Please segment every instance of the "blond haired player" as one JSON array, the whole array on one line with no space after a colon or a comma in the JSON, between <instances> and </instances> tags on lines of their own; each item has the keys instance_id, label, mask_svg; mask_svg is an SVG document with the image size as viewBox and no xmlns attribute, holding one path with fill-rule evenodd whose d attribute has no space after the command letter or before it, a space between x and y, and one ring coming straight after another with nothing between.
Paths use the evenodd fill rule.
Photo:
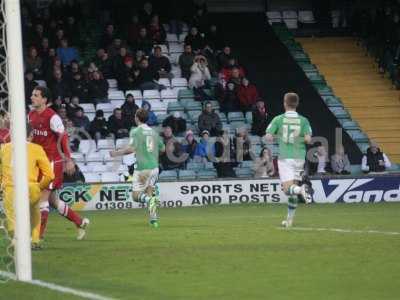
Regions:
<instances>
[{"instance_id":1,"label":"blond haired player","mask_svg":"<svg viewBox=\"0 0 400 300\"><path fill-rule=\"evenodd\" d=\"M30 138L31 130L29 125L27 130L28 136L27 148L28 156L28 175L29 193L30 209L32 233L32 249L36 250L41 248L40 241L40 232L41 218L39 205L42 191L48 188L54 177L53 170L45 152L41 146L30 142ZM4 199L4 209L7 221L7 229L10 235L13 237L15 226L14 201L28 201L28 199L14 199L13 174L12 159L13 147L12 143L6 143L1 146L0 151L0 181ZM39 180L39 175L41 179Z\"/></svg>"}]
</instances>

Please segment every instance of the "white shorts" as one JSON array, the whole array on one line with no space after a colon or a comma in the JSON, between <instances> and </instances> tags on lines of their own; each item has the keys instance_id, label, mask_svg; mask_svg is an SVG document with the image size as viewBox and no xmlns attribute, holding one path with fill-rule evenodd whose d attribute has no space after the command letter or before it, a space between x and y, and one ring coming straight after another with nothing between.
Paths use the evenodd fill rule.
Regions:
<instances>
[{"instance_id":1,"label":"white shorts","mask_svg":"<svg viewBox=\"0 0 400 300\"><path fill-rule=\"evenodd\" d=\"M302 173L304 172L304 168L305 160L299 159L281 159L283 160L278 160L278 166L280 179L282 183L295 180L300 181L301 181L302 177Z\"/></svg>"},{"instance_id":2,"label":"white shorts","mask_svg":"<svg viewBox=\"0 0 400 300\"><path fill-rule=\"evenodd\" d=\"M137 171L135 170L132 177L132 190L135 192L142 192L146 190L146 188L151 187L155 187L156 183L158 179L159 169L157 168L153 168L155 169L143 170Z\"/></svg>"}]
</instances>

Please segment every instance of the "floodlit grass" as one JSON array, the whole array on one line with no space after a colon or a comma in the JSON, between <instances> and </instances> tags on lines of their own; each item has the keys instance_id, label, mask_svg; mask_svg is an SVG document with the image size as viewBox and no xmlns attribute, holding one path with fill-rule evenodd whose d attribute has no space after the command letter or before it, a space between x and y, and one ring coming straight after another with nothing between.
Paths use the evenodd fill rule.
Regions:
<instances>
[{"instance_id":1,"label":"floodlit grass","mask_svg":"<svg viewBox=\"0 0 400 300\"><path fill-rule=\"evenodd\" d=\"M92 221L87 240L75 241L75 232L71 225L55 214L51 215L44 250L34 253L34 278L119 299L319 299L349 299L356 300L399 299L400 291L400 235L387 235L376 233L342 233L338 232L282 230L279 226L286 213L285 205L262 205L242 206L238 205L197 208L161 209L161 228L155 230L147 227L145 210L94 212L86 214ZM302 227L317 227L359 230L400 231L400 204L385 203L381 204L350 204L299 206L295 226ZM59 299L81 299L21 283L9 282L0 286L0 299L36 300Z\"/></svg>"}]
</instances>

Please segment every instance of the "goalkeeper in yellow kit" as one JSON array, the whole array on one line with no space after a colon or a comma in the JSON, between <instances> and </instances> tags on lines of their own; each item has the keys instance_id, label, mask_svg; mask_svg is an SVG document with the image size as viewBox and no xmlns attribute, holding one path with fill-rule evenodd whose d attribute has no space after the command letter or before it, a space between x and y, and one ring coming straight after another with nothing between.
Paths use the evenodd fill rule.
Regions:
<instances>
[{"instance_id":1,"label":"goalkeeper in yellow kit","mask_svg":"<svg viewBox=\"0 0 400 300\"><path fill-rule=\"evenodd\" d=\"M41 221L39 204L42 190L47 188L54 178L53 170L45 152L41 146L30 142L31 129L28 125L27 131L28 139L27 145L28 159L28 175L29 193L30 209L32 233L32 250L40 249L40 226ZM14 199L12 156L12 143L6 143L1 146L0 153L0 180L1 188L3 192L4 208L7 220L7 230L12 237L14 233L15 224L14 201L27 201L27 199Z\"/></svg>"}]
</instances>

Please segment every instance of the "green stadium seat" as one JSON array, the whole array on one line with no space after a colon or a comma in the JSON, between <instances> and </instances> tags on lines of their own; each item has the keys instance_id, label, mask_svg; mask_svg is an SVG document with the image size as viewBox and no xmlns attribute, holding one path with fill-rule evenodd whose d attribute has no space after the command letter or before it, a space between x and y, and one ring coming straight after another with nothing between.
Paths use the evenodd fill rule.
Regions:
<instances>
[{"instance_id":1,"label":"green stadium seat","mask_svg":"<svg viewBox=\"0 0 400 300\"><path fill-rule=\"evenodd\" d=\"M205 169L210 170L214 170L215 169L214 166L213 162L205 162L204 166L205 164Z\"/></svg>"},{"instance_id":2,"label":"green stadium seat","mask_svg":"<svg viewBox=\"0 0 400 300\"><path fill-rule=\"evenodd\" d=\"M391 167L386 170L391 173L396 173L400 172L400 166L394 163L392 163Z\"/></svg>"},{"instance_id":3,"label":"green stadium seat","mask_svg":"<svg viewBox=\"0 0 400 300\"><path fill-rule=\"evenodd\" d=\"M196 172L192 170L179 170L179 180L192 180L196 179Z\"/></svg>"},{"instance_id":4,"label":"green stadium seat","mask_svg":"<svg viewBox=\"0 0 400 300\"><path fill-rule=\"evenodd\" d=\"M214 100L210 101L210 102L212 106L212 109L216 111L218 110L218 111L220 110L220 106L218 101Z\"/></svg>"},{"instance_id":5,"label":"green stadium seat","mask_svg":"<svg viewBox=\"0 0 400 300\"><path fill-rule=\"evenodd\" d=\"M169 170L167 171L162 171L159 176L159 180L162 181L176 181L177 179L177 171L175 170Z\"/></svg>"},{"instance_id":6,"label":"green stadium seat","mask_svg":"<svg viewBox=\"0 0 400 300\"><path fill-rule=\"evenodd\" d=\"M220 121L223 123L227 123L227 118L225 113L221 112L218 113L218 114L220 118Z\"/></svg>"},{"instance_id":7,"label":"green stadium seat","mask_svg":"<svg viewBox=\"0 0 400 300\"><path fill-rule=\"evenodd\" d=\"M190 89L182 89L178 91L178 100L185 99L194 99L195 97L195 96L192 90Z\"/></svg>"},{"instance_id":8,"label":"green stadium seat","mask_svg":"<svg viewBox=\"0 0 400 300\"><path fill-rule=\"evenodd\" d=\"M324 84L313 84L314 87L321 96L333 96L334 94L332 88Z\"/></svg>"},{"instance_id":9,"label":"green stadium seat","mask_svg":"<svg viewBox=\"0 0 400 300\"><path fill-rule=\"evenodd\" d=\"M168 105L167 109L168 113L173 112L171 111L176 111L183 112L184 111L184 107L182 106L180 102L169 102Z\"/></svg>"},{"instance_id":10,"label":"green stadium seat","mask_svg":"<svg viewBox=\"0 0 400 300\"><path fill-rule=\"evenodd\" d=\"M346 131L353 140L357 143L368 143L369 141L368 137L360 130L346 130Z\"/></svg>"},{"instance_id":11,"label":"green stadium seat","mask_svg":"<svg viewBox=\"0 0 400 300\"><path fill-rule=\"evenodd\" d=\"M190 100L192 101L184 101L182 104L186 111L202 111L202 106L201 102L194 101Z\"/></svg>"},{"instance_id":12,"label":"green stadium seat","mask_svg":"<svg viewBox=\"0 0 400 300\"><path fill-rule=\"evenodd\" d=\"M187 162L186 169L188 170L192 170L196 171L201 170L205 168L204 163L198 162L189 162L188 164Z\"/></svg>"},{"instance_id":13,"label":"green stadium seat","mask_svg":"<svg viewBox=\"0 0 400 300\"><path fill-rule=\"evenodd\" d=\"M327 95L329 96L322 96L322 98L329 108L330 107L343 107L343 105L341 101L336 97L332 95Z\"/></svg>"},{"instance_id":14,"label":"green stadium seat","mask_svg":"<svg viewBox=\"0 0 400 300\"><path fill-rule=\"evenodd\" d=\"M244 116L242 112L228 112L228 119L230 123L233 122L244 122L245 120Z\"/></svg>"},{"instance_id":15,"label":"green stadium seat","mask_svg":"<svg viewBox=\"0 0 400 300\"><path fill-rule=\"evenodd\" d=\"M252 169L254 165L254 162L251 160L247 161L242 161L240 164L241 168L248 168Z\"/></svg>"},{"instance_id":16,"label":"green stadium seat","mask_svg":"<svg viewBox=\"0 0 400 300\"><path fill-rule=\"evenodd\" d=\"M253 170L250 168L235 168L235 172L237 177L240 178L248 178L253 176Z\"/></svg>"},{"instance_id":17,"label":"green stadium seat","mask_svg":"<svg viewBox=\"0 0 400 300\"><path fill-rule=\"evenodd\" d=\"M251 142L251 144L256 145L261 145L261 137L254 135L249 135L249 138Z\"/></svg>"},{"instance_id":18,"label":"green stadium seat","mask_svg":"<svg viewBox=\"0 0 400 300\"><path fill-rule=\"evenodd\" d=\"M330 111L335 115L337 119L349 119L350 117L350 116L346 109L345 109L341 107L329 107Z\"/></svg>"},{"instance_id":19,"label":"green stadium seat","mask_svg":"<svg viewBox=\"0 0 400 300\"><path fill-rule=\"evenodd\" d=\"M356 122L352 120L348 120L344 119L344 120L341 124L343 128L343 129L348 130L360 130L360 128L357 122Z\"/></svg>"},{"instance_id":20,"label":"green stadium seat","mask_svg":"<svg viewBox=\"0 0 400 300\"><path fill-rule=\"evenodd\" d=\"M305 62L310 63L310 59L309 59L308 55L307 55L302 51L296 51L291 53L293 57L296 62L303 62L303 63Z\"/></svg>"},{"instance_id":21,"label":"green stadium seat","mask_svg":"<svg viewBox=\"0 0 400 300\"><path fill-rule=\"evenodd\" d=\"M368 144L370 143L361 142L363 143L357 143L357 145L360 150L363 154L365 154L370 145Z\"/></svg>"},{"instance_id":22,"label":"green stadium seat","mask_svg":"<svg viewBox=\"0 0 400 300\"><path fill-rule=\"evenodd\" d=\"M196 110L192 110L194 111L188 111L188 115L190 120L191 120L193 124L197 124L198 122L199 115L203 112Z\"/></svg>"},{"instance_id":23,"label":"green stadium seat","mask_svg":"<svg viewBox=\"0 0 400 300\"><path fill-rule=\"evenodd\" d=\"M217 177L217 173L215 171L207 170L199 170L197 173L197 178L200 179L215 179Z\"/></svg>"},{"instance_id":24,"label":"green stadium seat","mask_svg":"<svg viewBox=\"0 0 400 300\"><path fill-rule=\"evenodd\" d=\"M306 75L310 81L314 84L326 84L325 78L321 75L317 73L308 73L307 71Z\"/></svg>"},{"instance_id":25,"label":"green stadium seat","mask_svg":"<svg viewBox=\"0 0 400 300\"><path fill-rule=\"evenodd\" d=\"M253 115L251 111L247 111L245 115L246 123L251 124L252 124L252 121Z\"/></svg>"},{"instance_id":26,"label":"green stadium seat","mask_svg":"<svg viewBox=\"0 0 400 300\"><path fill-rule=\"evenodd\" d=\"M351 175L362 175L363 173L361 169L361 164L357 165L351 165L350 168Z\"/></svg>"},{"instance_id":27,"label":"green stadium seat","mask_svg":"<svg viewBox=\"0 0 400 300\"><path fill-rule=\"evenodd\" d=\"M157 115L157 119L159 124L163 124L161 123L170 115L166 114L159 114L161 115Z\"/></svg>"}]
</instances>

